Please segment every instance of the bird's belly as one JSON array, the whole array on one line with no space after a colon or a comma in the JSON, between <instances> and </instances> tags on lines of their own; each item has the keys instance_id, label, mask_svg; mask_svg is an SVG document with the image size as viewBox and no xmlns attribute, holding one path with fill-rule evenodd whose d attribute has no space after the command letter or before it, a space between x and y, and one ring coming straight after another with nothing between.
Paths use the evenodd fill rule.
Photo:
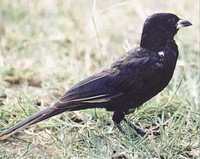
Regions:
<instances>
[{"instance_id":1,"label":"bird's belly","mask_svg":"<svg viewBox=\"0 0 200 159\"><path fill-rule=\"evenodd\" d=\"M130 103L130 107L137 107L141 105L159 93L167 86L171 79L174 71L174 69L169 69L166 71L161 73L156 76L152 76L151 78L145 79L142 81L141 82L142 84L140 85L143 85L136 90L133 88L132 92L131 90L128 96L129 99L127 99Z\"/></svg>"}]
</instances>

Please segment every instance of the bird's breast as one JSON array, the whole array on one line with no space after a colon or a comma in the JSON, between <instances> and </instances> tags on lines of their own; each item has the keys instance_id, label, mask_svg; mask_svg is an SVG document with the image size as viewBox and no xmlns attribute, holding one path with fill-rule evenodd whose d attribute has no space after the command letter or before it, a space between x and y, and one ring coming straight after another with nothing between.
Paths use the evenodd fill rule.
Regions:
<instances>
[{"instance_id":1,"label":"bird's breast","mask_svg":"<svg viewBox=\"0 0 200 159\"><path fill-rule=\"evenodd\" d=\"M150 60L151 64L150 65L146 67L144 72L141 71L140 77L141 77L136 87L138 88L136 92L134 87L133 89L131 93L132 93L132 97L133 103L138 103L135 105L140 105L153 97L163 90L168 84L170 81L173 75L176 64L177 59L177 55L175 58L174 54L176 53L169 54L171 53L165 51L159 52L156 57L152 57Z\"/></svg>"}]
</instances>

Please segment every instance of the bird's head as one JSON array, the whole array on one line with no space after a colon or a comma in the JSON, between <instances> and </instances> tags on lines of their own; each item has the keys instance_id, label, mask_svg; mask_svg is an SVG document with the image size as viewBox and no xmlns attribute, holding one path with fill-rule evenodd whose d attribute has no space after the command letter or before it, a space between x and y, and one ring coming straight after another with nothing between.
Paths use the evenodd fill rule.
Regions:
<instances>
[{"instance_id":1,"label":"bird's head","mask_svg":"<svg viewBox=\"0 0 200 159\"><path fill-rule=\"evenodd\" d=\"M179 29L185 27L192 25L189 21L185 20L182 19L173 14L169 13L157 13L150 16L146 19L144 24L143 29L141 40L141 47L152 50L156 50L156 51L163 48L166 45L167 41L172 40Z\"/></svg>"}]
</instances>

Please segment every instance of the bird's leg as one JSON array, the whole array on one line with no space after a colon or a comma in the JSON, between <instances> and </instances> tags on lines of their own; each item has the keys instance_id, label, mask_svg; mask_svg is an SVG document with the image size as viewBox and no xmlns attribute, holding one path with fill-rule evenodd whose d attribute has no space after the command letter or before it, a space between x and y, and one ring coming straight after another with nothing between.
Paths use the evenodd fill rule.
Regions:
<instances>
[{"instance_id":1,"label":"bird's leg","mask_svg":"<svg viewBox=\"0 0 200 159\"><path fill-rule=\"evenodd\" d=\"M144 130L141 128L140 128L134 124L128 121L125 117L125 113L123 112L114 112L112 119L114 123L114 124L118 129L121 133L126 134L127 134L122 128L120 124L120 123L123 119L128 125L129 126L136 131L136 133L140 135L141 136L147 135L146 134L145 130Z\"/></svg>"},{"instance_id":2,"label":"bird's leg","mask_svg":"<svg viewBox=\"0 0 200 159\"><path fill-rule=\"evenodd\" d=\"M117 129L123 134L127 134L126 133L123 129L120 124L114 123L114 126L118 128Z\"/></svg>"},{"instance_id":3,"label":"bird's leg","mask_svg":"<svg viewBox=\"0 0 200 159\"><path fill-rule=\"evenodd\" d=\"M141 136L142 136L146 135L146 131L143 129L130 122L125 118L123 120L132 128L136 131L136 133L140 135Z\"/></svg>"},{"instance_id":4,"label":"bird's leg","mask_svg":"<svg viewBox=\"0 0 200 159\"><path fill-rule=\"evenodd\" d=\"M98 119L97 110L95 107L94 112L95 120L97 120Z\"/></svg>"},{"instance_id":5,"label":"bird's leg","mask_svg":"<svg viewBox=\"0 0 200 159\"><path fill-rule=\"evenodd\" d=\"M125 115L124 112L114 112L112 117L113 123L114 121L114 126L118 128L118 129L121 133L126 134L124 130L122 128L120 124L120 122L124 119Z\"/></svg>"}]
</instances>

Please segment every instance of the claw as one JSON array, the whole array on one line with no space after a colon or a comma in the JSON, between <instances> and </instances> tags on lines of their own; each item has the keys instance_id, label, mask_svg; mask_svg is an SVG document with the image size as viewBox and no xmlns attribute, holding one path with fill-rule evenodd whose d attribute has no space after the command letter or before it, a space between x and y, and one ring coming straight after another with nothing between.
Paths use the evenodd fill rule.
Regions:
<instances>
[{"instance_id":1,"label":"claw","mask_svg":"<svg viewBox=\"0 0 200 159\"><path fill-rule=\"evenodd\" d=\"M124 120L128 125L129 126L136 131L137 134L143 137L144 136L148 133L144 130L145 129L140 128L134 124L128 121L124 118Z\"/></svg>"},{"instance_id":2,"label":"claw","mask_svg":"<svg viewBox=\"0 0 200 159\"><path fill-rule=\"evenodd\" d=\"M160 129L159 131L160 126L155 126L157 127L151 127L148 129L147 130L147 134L149 135L156 136L160 135Z\"/></svg>"}]
</instances>

